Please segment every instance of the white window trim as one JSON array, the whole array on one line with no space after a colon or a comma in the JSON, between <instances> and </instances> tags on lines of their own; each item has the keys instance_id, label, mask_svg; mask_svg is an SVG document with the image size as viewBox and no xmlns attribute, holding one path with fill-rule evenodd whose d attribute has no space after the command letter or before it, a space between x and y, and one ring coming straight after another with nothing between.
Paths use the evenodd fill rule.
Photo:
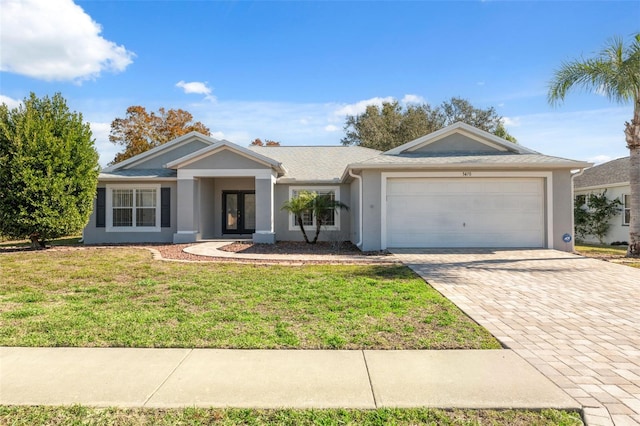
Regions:
<instances>
[{"instance_id":1,"label":"white window trim","mask_svg":"<svg viewBox=\"0 0 640 426\"><path fill-rule=\"evenodd\" d=\"M105 232L161 232L161 184L115 184L113 185L106 185L106 211L105 213L106 223ZM116 227L112 226L113 222L113 206L112 193L114 189L131 189L135 190L140 189L156 189L156 226L152 227L145 226L143 227L138 227L134 225L130 227Z\"/></svg>"},{"instance_id":2,"label":"white window trim","mask_svg":"<svg viewBox=\"0 0 640 426\"><path fill-rule=\"evenodd\" d=\"M299 192L304 190L312 192L324 192L333 191L335 201L340 201L340 186L289 186L289 201L293 196L293 192L295 191ZM340 224L339 209L335 209L335 225L331 226L323 225L321 230L334 231L340 231ZM295 220L295 216L293 214L289 213L288 217L289 231L299 231L300 229ZM304 230L311 229L315 230L316 223L316 219L314 215L312 225L309 225L309 229L306 225Z\"/></svg>"},{"instance_id":3,"label":"white window trim","mask_svg":"<svg viewBox=\"0 0 640 426\"><path fill-rule=\"evenodd\" d=\"M622 200L623 204L622 211L622 226L629 226L631 221L627 222L626 219L626 212L627 210L631 211L631 206L626 206L628 205L624 202L628 197L630 202L630 194L622 194Z\"/></svg>"}]
</instances>

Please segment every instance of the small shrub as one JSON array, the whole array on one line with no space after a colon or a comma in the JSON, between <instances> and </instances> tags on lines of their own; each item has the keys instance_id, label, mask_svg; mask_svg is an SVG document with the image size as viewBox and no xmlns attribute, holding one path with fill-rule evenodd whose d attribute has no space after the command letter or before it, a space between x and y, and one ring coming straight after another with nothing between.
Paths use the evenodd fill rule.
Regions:
<instances>
[{"instance_id":1,"label":"small shrub","mask_svg":"<svg viewBox=\"0 0 640 426\"><path fill-rule=\"evenodd\" d=\"M589 194L588 196L580 195L576 197L574 205L574 222L575 232L577 239L584 240L586 236L591 235L595 236L601 244L605 244L604 240L610 227L609 220L620 213L622 202L618 199L607 199L606 190L599 194Z\"/></svg>"}]
</instances>

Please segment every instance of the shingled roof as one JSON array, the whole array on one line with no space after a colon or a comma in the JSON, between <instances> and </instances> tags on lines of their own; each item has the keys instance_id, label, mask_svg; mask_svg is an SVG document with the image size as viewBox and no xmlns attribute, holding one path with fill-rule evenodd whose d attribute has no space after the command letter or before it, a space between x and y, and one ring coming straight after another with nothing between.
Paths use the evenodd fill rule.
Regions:
<instances>
[{"instance_id":1,"label":"shingled roof","mask_svg":"<svg viewBox=\"0 0 640 426\"><path fill-rule=\"evenodd\" d=\"M574 189L584 188L609 185L629 182L630 157L624 157L607 162L584 170L583 174L575 177L574 182Z\"/></svg>"},{"instance_id":2,"label":"shingled roof","mask_svg":"<svg viewBox=\"0 0 640 426\"><path fill-rule=\"evenodd\" d=\"M278 182L284 183L301 182L323 182L330 183L338 182L347 165L369 159L380 154L377 150L355 146L278 146L268 147L250 146L249 149L282 163L286 169L286 174L278 178Z\"/></svg>"}]
</instances>

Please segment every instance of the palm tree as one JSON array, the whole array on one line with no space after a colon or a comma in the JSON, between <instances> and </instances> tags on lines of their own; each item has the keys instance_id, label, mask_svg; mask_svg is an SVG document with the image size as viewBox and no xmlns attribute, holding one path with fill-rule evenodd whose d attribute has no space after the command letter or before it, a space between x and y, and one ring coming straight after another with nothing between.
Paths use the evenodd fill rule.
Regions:
<instances>
[{"instance_id":1,"label":"palm tree","mask_svg":"<svg viewBox=\"0 0 640 426\"><path fill-rule=\"evenodd\" d=\"M331 194L315 194L317 195L313 198L312 209L313 214L316 220L316 231L315 236L311 243L314 244L317 242L322 226L329 221L329 219L333 216L335 209L343 209L347 210L349 209L347 205L339 201L335 200Z\"/></svg>"},{"instance_id":2,"label":"palm tree","mask_svg":"<svg viewBox=\"0 0 640 426\"><path fill-rule=\"evenodd\" d=\"M306 243L310 243L304 227L303 215L310 211L312 202L314 197L314 193L307 191L300 191L297 196L293 197L284 203L281 210L285 210L294 215L296 222L299 226Z\"/></svg>"},{"instance_id":3,"label":"palm tree","mask_svg":"<svg viewBox=\"0 0 640 426\"><path fill-rule=\"evenodd\" d=\"M323 225L327 223L336 209L344 209L348 210L348 206L336 200L329 194L319 194L315 192L305 190L299 192L297 196L293 197L284 203L281 209L289 212L293 214L306 242L314 245L317 241ZM305 214L311 214L316 219L316 227L314 239L310 241L304 228L304 222L303 218Z\"/></svg>"},{"instance_id":4,"label":"palm tree","mask_svg":"<svg viewBox=\"0 0 640 426\"><path fill-rule=\"evenodd\" d=\"M634 105L634 114L631 122L625 122L625 132L627 146L630 152L630 186L631 212L629 244L627 256L634 257L640 257L640 33L636 33L630 45L626 47L622 38L612 38L599 54L592 58L583 59L564 62L555 73L553 78L549 85L548 99L551 104L555 104L564 100L565 96L569 90L578 87L593 92L606 95L610 100L622 103L632 101Z\"/></svg>"}]
</instances>

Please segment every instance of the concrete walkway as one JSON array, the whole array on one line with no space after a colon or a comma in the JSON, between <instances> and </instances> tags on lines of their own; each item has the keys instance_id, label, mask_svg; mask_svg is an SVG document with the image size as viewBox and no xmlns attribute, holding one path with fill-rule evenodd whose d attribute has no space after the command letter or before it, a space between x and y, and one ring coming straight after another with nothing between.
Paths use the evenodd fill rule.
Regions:
<instances>
[{"instance_id":1,"label":"concrete walkway","mask_svg":"<svg viewBox=\"0 0 640 426\"><path fill-rule=\"evenodd\" d=\"M229 244L234 241L220 240L208 242L199 243L186 247L183 251L193 254L204 256L264 262L274 261L299 263L312 262L314 261L328 263L395 263L400 262L395 257L387 255L374 255L352 254L339 255L311 254L307 253L298 255L294 254L250 254L231 252L219 250L219 248Z\"/></svg>"},{"instance_id":2,"label":"concrete walkway","mask_svg":"<svg viewBox=\"0 0 640 426\"><path fill-rule=\"evenodd\" d=\"M640 269L633 268L552 250L479 250L394 250L395 255L501 341L576 399L584 408L588 425L640 425Z\"/></svg>"},{"instance_id":3,"label":"concrete walkway","mask_svg":"<svg viewBox=\"0 0 640 426\"><path fill-rule=\"evenodd\" d=\"M1 347L0 352L0 404L19 405L56 405L79 404L94 406L151 407L159 408L197 406L210 407L293 408L329 408L338 407L372 409L378 407L541 408L580 409L580 405L515 353L508 350L422 351L256 350L176 349L70 348L27 348Z\"/></svg>"}]
</instances>

